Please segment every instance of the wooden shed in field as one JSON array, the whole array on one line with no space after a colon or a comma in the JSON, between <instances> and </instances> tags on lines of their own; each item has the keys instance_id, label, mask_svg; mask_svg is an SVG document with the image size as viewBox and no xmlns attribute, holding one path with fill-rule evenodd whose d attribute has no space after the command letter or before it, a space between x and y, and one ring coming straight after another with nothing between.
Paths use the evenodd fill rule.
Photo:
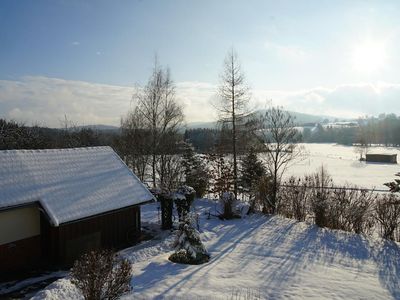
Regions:
<instances>
[{"instance_id":1,"label":"wooden shed in field","mask_svg":"<svg viewBox=\"0 0 400 300\"><path fill-rule=\"evenodd\" d=\"M397 164L397 154L366 154L366 161L369 162L389 163Z\"/></svg>"},{"instance_id":2,"label":"wooden shed in field","mask_svg":"<svg viewBox=\"0 0 400 300\"><path fill-rule=\"evenodd\" d=\"M41 150L8 150L0 151L0 273L22 270L45 264L70 264L80 255L89 250L99 248L118 248L140 236L140 205L150 201L154 201L154 197L110 147L92 147L84 148Z\"/></svg>"}]
</instances>

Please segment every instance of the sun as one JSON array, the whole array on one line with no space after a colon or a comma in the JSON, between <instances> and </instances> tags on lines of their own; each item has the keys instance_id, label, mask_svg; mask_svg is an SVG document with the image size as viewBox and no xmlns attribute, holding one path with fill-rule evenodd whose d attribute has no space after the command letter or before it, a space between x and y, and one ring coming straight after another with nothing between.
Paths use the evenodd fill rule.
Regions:
<instances>
[{"instance_id":1,"label":"sun","mask_svg":"<svg viewBox=\"0 0 400 300\"><path fill-rule=\"evenodd\" d=\"M368 73L372 73L378 71L384 67L386 60L386 48L384 43L382 42L367 40L355 46L353 50L352 57L352 64L354 69L360 72Z\"/></svg>"}]
</instances>

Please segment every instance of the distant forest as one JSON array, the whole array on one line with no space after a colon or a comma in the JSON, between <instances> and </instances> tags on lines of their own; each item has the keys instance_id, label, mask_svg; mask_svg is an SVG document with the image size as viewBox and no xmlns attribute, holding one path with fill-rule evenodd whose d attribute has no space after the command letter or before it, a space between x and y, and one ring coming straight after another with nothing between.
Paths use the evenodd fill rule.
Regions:
<instances>
[{"instance_id":1,"label":"distant forest","mask_svg":"<svg viewBox=\"0 0 400 300\"><path fill-rule=\"evenodd\" d=\"M120 143L121 135L119 130L100 129L84 127L69 127L58 129L34 126L26 126L17 122L0 119L0 150L13 149L39 149L62 148L80 147L89 146L111 146L118 151ZM358 120L356 126L342 127L336 127L325 124L315 124L315 126L302 127L301 142L316 143L336 143L345 145L360 144L364 145L377 144L388 146L400 146L400 118L394 114L387 114ZM186 129L183 134L183 139L192 144L197 153L205 153L212 152L221 142L221 130L217 129L204 128Z\"/></svg>"},{"instance_id":2,"label":"distant forest","mask_svg":"<svg viewBox=\"0 0 400 300\"><path fill-rule=\"evenodd\" d=\"M337 128L333 126L317 124L315 128L311 129L305 127L302 134L304 142L315 143L336 143L345 145L360 144L365 145L378 144L386 146L400 146L400 118L394 114L390 114L386 115L382 114L378 118L374 117L357 120L357 126Z\"/></svg>"},{"instance_id":3,"label":"distant forest","mask_svg":"<svg viewBox=\"0 0 400 300\"><path fill-rule=\"evenodd\" d=\"M0 119L0 150L17 149L41 149L64 148L82 147L89 146L100 146L107 145L112 146L118 135L117 131L107 130L98 130L90 128L72 126L59 129L35 126L26 126L17 122Z\"/></svg>"},{"instance_id":4,"label":"distant forest","mask_svg":"<svg viewBox=\"0 0 400 300\"><path fill-rule=\"evenodd\" d=\"M382 115L377 118L375 117L360 119L356 122L354 122L355 126L348 126L338 127L333 125L317 123L313 126L309 126L305 127L299 126L302 130L301 135L301 141L307 143L336 143L346 145L358 144L365 145L378 144L386 146L400 146L400 118L394 114ZM197 152L203 153L211 151L218 141L220 134L218 129L204 129L198 128L196 129L190 129L185 131L184 138L193 145Z\"/></svg>"}]
</instances>

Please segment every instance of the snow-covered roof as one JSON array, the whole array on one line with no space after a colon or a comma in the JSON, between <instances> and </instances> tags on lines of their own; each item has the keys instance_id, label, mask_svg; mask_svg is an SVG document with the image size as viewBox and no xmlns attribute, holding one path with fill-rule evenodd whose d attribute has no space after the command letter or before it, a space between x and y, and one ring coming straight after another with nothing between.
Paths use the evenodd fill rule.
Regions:
<instances>
[{"instance_id":1,"label":"snow-covered roof","mask_svg":"<svg viewBox=\"0 0 400 300\"><path fill-rule=\"evenodd\" d=\"M83 148L36 150L6 150L0 151L0 208L5 208L32 203L38 201L45 210L55 227L66 222L72 221L153 200L153 196L148 190L110 147L88 147Z\"/></svg>"}]
</instances>

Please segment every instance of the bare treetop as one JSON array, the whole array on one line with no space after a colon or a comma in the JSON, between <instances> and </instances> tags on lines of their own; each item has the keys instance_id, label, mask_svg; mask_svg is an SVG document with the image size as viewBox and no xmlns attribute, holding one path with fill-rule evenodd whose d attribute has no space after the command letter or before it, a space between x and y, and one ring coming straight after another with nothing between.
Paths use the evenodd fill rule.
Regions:
<instances>
[{"instance_id":1,"label":"bare treetop","mask_svg":"<svg viewBox=\"0 0 400 300\"><path fill-rule=\"evenodd\" d=\"M236 51L232 48L228 53L224 60L222 73L220 75L220 83L218 93L220 100L216 107L220 114L221 119L228 122L232 122L231 114L233 110L237 118L243 117L249 113L248 108L248 102L251 97L250 89L246 82L244 73L243 71ZM234 102L234 106L232 106L232 102Z\"/></svg>"}]
</instances>

